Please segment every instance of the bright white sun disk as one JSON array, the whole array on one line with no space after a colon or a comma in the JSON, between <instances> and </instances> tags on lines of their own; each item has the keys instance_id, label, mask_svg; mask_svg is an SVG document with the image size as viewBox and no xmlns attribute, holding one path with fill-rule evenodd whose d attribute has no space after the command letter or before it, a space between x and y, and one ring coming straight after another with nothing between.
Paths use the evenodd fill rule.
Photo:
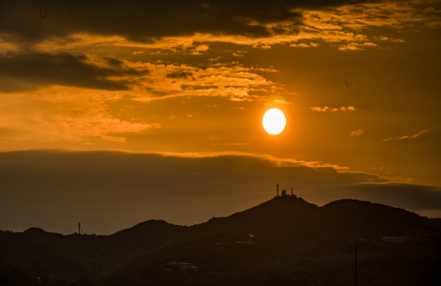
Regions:
<instances>
[{"instance_id":1,"label":"bright white sun disk","mask_svg":"<svg viewBox=\"0 0 441 286\"><path fill-rule=\"evenodd\" d=\"M262 123L265 130L270 134L275 135L281 133L284 129L286 124L286 120L284 115L283 112L278 109L274 108L273 108L269 110L268 110L263 117Z\"/></svg>"}]
</instances>

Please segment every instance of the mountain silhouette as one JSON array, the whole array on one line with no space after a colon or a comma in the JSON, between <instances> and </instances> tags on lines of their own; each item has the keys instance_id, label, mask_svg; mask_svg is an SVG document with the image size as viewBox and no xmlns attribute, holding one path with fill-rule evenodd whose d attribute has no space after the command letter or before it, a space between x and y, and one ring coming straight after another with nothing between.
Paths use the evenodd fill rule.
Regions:
<instances>
[{"instance_id":1,"label":"mountain silhouette","mask_svg":"<svg viewBox=\"0 0 441 286\"><path fill-rule=\"evenodd\" d=\"M31 285L76 283L82 285L180 285L254 284L261 285L322 285L342 285L353 280L354 242L358 244L360 251L360 279L369 285L431 285L440 281L441 265L440 236L440 219L429 219L407 211L380 204L354 200L341 200L319 207L295 196L281 196L272 199L257 206L227 217L213 218L206 222L191 226L178 226L159 220L146 221L111 235L102 236L73 234L67 235L46 232L38 228L31 228L21 233L0 231L0 285ZM409 269L403 276L400 266ZM402 284L387 284L394 279ZM193 269L197 273L187 273L186 268Z\"/></svg>"}]
</instances>

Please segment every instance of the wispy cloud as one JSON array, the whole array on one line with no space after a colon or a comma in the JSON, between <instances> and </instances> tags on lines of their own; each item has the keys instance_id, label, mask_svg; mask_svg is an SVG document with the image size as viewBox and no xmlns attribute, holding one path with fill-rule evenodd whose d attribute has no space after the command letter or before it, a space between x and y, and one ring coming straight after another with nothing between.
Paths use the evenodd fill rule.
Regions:
<instances>
[{"instance_id":1,"label":"wispy cloud","mask_svg":"<svg viewBox=\"0 0 441 286\"><path fill-rule=\"evenodd\" d=\"M301 43L295 44L297 43L290 44L291 47L297 47L308 48L313 47L317 47L320 45L317 43L312 42L308 43Z\"/></svg>"},{"instance_id":2,"label":"wispy cloud","mask_svg":"<svg viewBox=\"0 0 441 286\"><path fill-rule=\"evenodd\" d=\"M11 94L6 97L0 97L0 129L11 130L16 130L15 135L11 134L8 138L13 141L19 141L31 138L37 142L44 142L61 140L74 141L80 141L101 140L117 142L122 142L126 140L119 134L136 133L141 133L163 127L157 122L148 122L130 117L120 118L111 113L108 105L121 98L121 93L117 91L108 91L101 93L85 88L76 88L61 86L51 86L51 87L29 92Z\"/></svg>"},{"instance_id":3,"label":"wispy cloud","mask_svg":"<svg viewBox=\"0 0 441 286\"><path fill-rule=\"evenodd\" d=\"M350 135L352 137L356 137L361 135L366 131L362 129L358 129L358 130L351 132Z\"/></svg>"},{"instance_id":4,"label":"wispy cloud","mask_svg":"<svg viewBox=\"0 0 441 286\"><path fill-rule=\"evenodd\" d=\"M106 57L92 56L64 53L46 53L8 53L0 56L0 92L10 93L24 91L31 91L55 85L105 90L124 90L136 100L145 101L183 96L196 96L226 97L233 101L252 101L260 97L259 94L271 92L276 89L283 89L257 72L279 72L272 67L268 68L257 66L245 66L237 62L221 63L213 63L205 67L157 63L145 63ZM200 45L195 49L198 53L207 51L209 45Z\"/></svg>"},{"instance_id":5,"label":"wispy cloud","mask_svg":"<svg viewBox=\"0 0 441 286\"><path fill-rule=\"evenodd\" d=\"M283 99L276 99L275 98L274 103L279 104L291 104L291 102L289 102Z\"/></svg>"},{"instance_id":6,"label":"wispy cloud","mask_svg":"<svg viewBox=\"0 0 441 286\"><path fill-rule=\"evenodd\" d=\"M356 109L356 108L352 106L336 108L334 107L323 106L325 107L310 107L310 110L320 112L330 112L347 111L355 111Z\"/></svg>"},{"instance_id":7,"label":"wispy cloud","mask_svg":"<svg viewBox=\"0 0 441 286\"><path fill-rule=\"evenodd\" d=\"M346 51L363 50L367 47L374 47L378 46L374 43L370 42L365 42L361 43L351 43L339 46L339 50Z\"/></svg>"},{"instance_id":8,"label":"wispy cloud","mask_svg":"<svg viewBox=\"0 0 441 286\"><path fill-rule=\"evenodd\" d=\"M208 68L204 68L188 65L172 65L128 62L127 65L140 70L148 69L150 72L149 76L139 77L132 77L133 87L133 96L135 100L143 101L147 101L177 97L197 97L201 96L216 97L226 97L233 101L253 101L259 99L262 94L268 94L274 89L280 89L277 84L256 73L261 71L270 72L278 72L270 67L269 69L258 67L246 67L238 63L218 64L214 64Z\"/></svg>"},{"instance_id":9,"label":"wispy cloud","mask_svg":"<svg viewBox=\"0 0 441 286\"><path fill-rule=\"evenodd\" d=\"M383 141L400 140L407 139L416 138L429 131L428 130L427 128L426 130L424 130L416 134L412 135L407 135L399 137L392 137L381 140Z\"/></svg>"},{"instance_id":10,"label":"wispy cloud","mask_svg":"<svg viewBox=\"0 0 441 286\"><path fill-rule=\"evenodd\" d=\"M385 41L391 42L404 43L405 41L401 39L397 39L384 36L379 36L381 37L373 37L374 40Z\"/></svg>"}]
</instances>

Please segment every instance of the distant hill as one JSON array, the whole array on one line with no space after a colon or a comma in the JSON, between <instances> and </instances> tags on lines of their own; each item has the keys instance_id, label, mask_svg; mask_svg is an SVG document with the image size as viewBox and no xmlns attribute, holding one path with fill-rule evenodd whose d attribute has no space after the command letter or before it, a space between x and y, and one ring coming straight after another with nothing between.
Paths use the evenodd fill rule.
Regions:
<instances>
[{"instance_id":1,"label":"distant hill","mask_svg":"<svg viewBox=\"0 0 441 286\"><path fill-rule=\"evenodd\" d=\"M395 280L397 270L389 269L390 265L383 262L400 254L399 266L405 261L412 271L407 272L409 280L416 279L425 273L429 284L440 278L432 273L441 273L440 231L441 227L439 220L428 219L407 211L379 204L354 200L341 200L319 207L295 196L274 197L275 198L250 209L227 217L213 218L206 222L189 227L169 224L164 221L150 220L108 236L80 235L76 234L67 236L32 228L22 233L0 232L0 285L66 284L76 282L80 285L102 284L111 285L216 285L215 281L236 285L252 284L263 285L287 284L294 285L342 285L351 279L355 240L360 246L360 265L366 264L364 268L377 273L362 279L369 285L398 285L394 284L381 284L381 276ZM408 236L403 243L393 244L382 241L383 236ZM197 273L183 274L187 263L198 269ZM333 274L339 278L333 282L328 281ZM377 270L376 265L382 265L382 270ZM360 275L368 275L361 270ZM401 275L401 283L406 276ZM424 270L418 270L424 265Z\"/></svg>"},{"instance_id":2,"label":"distant hill","mask_svg":"<svg viewBox=\"0 0 441 286\"><path fill-rule=\"evenodd\" d=\"M55 278L60 278L69 281L76 281L81 278L93 281L101 280L103 273L107 273L140 256L159 249L170 243L170 238L176 237L184 237L183 232L187 227L169 224L164 221L148 221L108 236L82 235L74 234L65 236L60 234L46 232L38 228L32 228L20 233L0 231L0 267L8 265L31 273L35 273L37 277L46 277L50 275Z\"/></svg>"},{"instance_id":3,"label":"distant hill","mask_svg":"<svg viewBox=\"0 0 441 286\"><path fill-rule=\"evenodd\" d=\"M386 236L393 236L404 235L406 231L430 229L431 225L431 221L416 214L402 209L395 208L381 204L355 200L346 199L332 202L320 208L319 212L316 213L313 219L318 226L324 230L338 233L348 237L377 239Z\"/></svg>"}]
</instances>

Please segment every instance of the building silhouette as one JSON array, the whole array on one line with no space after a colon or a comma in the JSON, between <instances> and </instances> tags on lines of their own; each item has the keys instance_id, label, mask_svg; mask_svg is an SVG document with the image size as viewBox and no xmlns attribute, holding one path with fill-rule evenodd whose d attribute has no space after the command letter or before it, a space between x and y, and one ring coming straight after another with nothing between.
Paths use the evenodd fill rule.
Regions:
<instances>
[{"instance_id":1,"label":"building silhouette","mask_svg":"<svg viewBox=\"0 0 441 286\"><path fill-rule=\"evenodd\" d=\"M293 193L293 188L291 188L291 193L289 194L286 189L283 189L280 193L279 190L279 184L276 184L276 196L274 197L286 197L288 196L296 198L298 197Z\"/></svg>"}]
</instances>

